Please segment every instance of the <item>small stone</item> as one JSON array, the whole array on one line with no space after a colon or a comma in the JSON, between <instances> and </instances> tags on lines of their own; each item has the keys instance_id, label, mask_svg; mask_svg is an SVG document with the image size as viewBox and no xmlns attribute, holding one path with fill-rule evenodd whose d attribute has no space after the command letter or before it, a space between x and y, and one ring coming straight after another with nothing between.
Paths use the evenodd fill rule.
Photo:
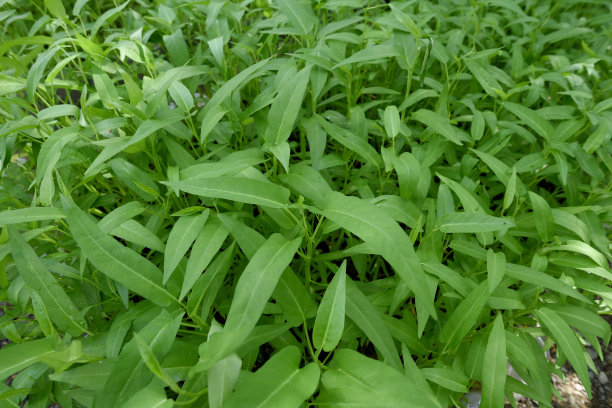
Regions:
<instances>
[{"instance_id":1,"label":"small stone","mask_svg":"<svg viewBox=\"0 0 612 408\"><path fill-rule=\"evenodd\" d=\"M590 354L591 359L595 360L598 359L598 355L596 351L593 349L589 348L587 349L589 356Z\"/></svg>"},{"instance_id":2,"label":"small stone","mask_svg":"<svg viewBox=\"0 0 612 408\"><path fill-rule=\"evenodd\" d=\"M576 407L576 401L573 395L570 395L569 398L569 402L570 406L574 407L575 405Z\"/></svg>"},{"instance_id":3,"label":"small stone","mask_svg":"<svg viewBox=\"0 0 612 408\"><path fill-rule=\"evenodd\" d=\"M601 371L598 376L598 378L599 382L603 385L607 384L609 380L605 372Z\"/></svg>"}]
</instances>

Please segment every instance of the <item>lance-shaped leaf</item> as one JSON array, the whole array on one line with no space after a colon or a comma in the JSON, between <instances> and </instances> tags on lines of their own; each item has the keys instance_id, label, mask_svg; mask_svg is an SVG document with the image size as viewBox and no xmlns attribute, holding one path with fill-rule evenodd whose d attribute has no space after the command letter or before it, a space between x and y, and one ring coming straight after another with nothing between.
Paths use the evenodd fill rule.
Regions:
<instances>
[{"instance_id":1,"label":"lance-shaped leaf","mask_svg":"<svg viewBox=\"0 0 612 408\"><path fill-rule=\"evenodd\" d=\"M538 271L532 268L510 263L506 263L506 275L518 280L533 284L540 287L546 288L571 297L580 301L587 303L593 303L586 298L586 297L571 286L564 282L555 278L549 274Z\"/></svg>"},{"instance_id":2,"label":"lance-shaped leaf","mask_svg":"<svg viewBox=\"0 0 612 408\"><path fill-rule=\"evenodd\" d=\"M0 379L3 380L12 375L26 368L39 361L39 359L54 352L53 347L57 339L56 335L45 338L30 341L19 344L10 344L0 350Z\"/></svg>"},{"instance_id":3,"label":"lance-shaped leaf","mask_svg":"<svg viewBox=\"0 0 612 408\"><path fill-rule=\"evenodd\" d=\"M140 214L145 211L145 207L138 201L131 201L115 209L109 213L102 219L98 223L98 227L104 232L110 234L115 228L119 227L127 221Z\"/></svg>"},{"instance_id":4,"label":"lance-shaped leaf","mask_svg":"<svg viewBox=\"0 0 612 408\"><path fill-rule=\"evenodd\" d=\"M291 268L287 268L280 277L278 284L272 296L280 306L287 321L294 326L300 325L317 313L317 305L313 300L310 293L304 285L302 280Z\"/></svg>"},{"instance_id":5,"label":"lance-shaped leaf","mask_svg":"<svg viewBox=\"0 0 612 408\"><path fill-rule=\"evenodd\" d=\"M161 271L155 265L132 250L122 245L117 241L100 230L95 221L86 214L71 200L66 197L62 197L62 203L70 230L77 243L89 261L105 275L127 287L127 288L161 306L166 306L177 301L175 297L163 288Z\"/></svg>"},{"instance_id":6,"label":"lance-shaped leaf","mask_svg":"<svg viewBox=\"0 0 612 408\"><path fill-rule=\"evenodd\" d=\"M545 139L551 139L554 134L554 129L550 123L533 110L519 104L506 101L503 103L503 107L515 115L528 126Z\"/></svg>"},{"instance_id":7,"label":"lance-shaped leaf","mask_svg":"<svg viewBox=\"0 0 612 408\"><path fill-rule=\"evenodd\" d=\"M299 408L315 391L319 382L320 371L316 363L311 363L300 369L301 353L297 347L286 347L270 358L263 367L240 383L235 392L228 398L223 406L225 408L271 408L275 407L292 408Z\"/></svg>"},{"instance_id":8,"label":"lance-shaped leaf","mask_svg":"<svg viewBox=\"0 0 612 408\"><path fill-rule=\"evenodd\" d=\"M201 344L199 351L201 359L194 369L196 372L208 369L217 361L226 356L240 346L252 331L259 320L266 304L273 292L283 271L289 265L301 242L301 238L289 241L279 234L273 234L256 252L239 278L227 317L225 326L223 330L212 335L209 341Z\"/></svg>"},{"instance_id":9,"label":"lance-shaped leaf","mask_svg":"<svg viewBox=\"0 0 612 408\"><path fill-rule=\"evenodd\" d=\"M401 53L400 49L392 44L388 43L383 44L379 44L368 47L355 53L346 59L335 65L332 69L349 64L363 62L370 62L383 59L391 58L400 55Z\"/></svg>"},{"instance_id":10,"label":"lance-shaped leaf","mask_svg":"<svg viewBox=\"0 0 612 408\"><path fill-rule=\"evenodd\" d=\"M200 142L203 143L208 135L226 112L221 108L221 104L238 88L242 85L244 81L263 67L268 62L268 58L243 70L224 84L218 89L207 103L202 112L202 124L200 136Z\"/></svg>"},{"instance_id":11,"label":"lance-shaped leaf","mask_svg":"<svg viewBox=\"0 0 612 408\"><path fill-rule=\"evenodd\" d=\"M500 252L495 252L490 248L487 253L487 267L489 287L489 293L492 293L499 284L503 278L505 274L505 270L506 260L504 253Z\"/></svg>"},{"instance_id":12,"label":"lance-shaped leaf","mask_svg":"<svg viewBox=\"0 0 612 408\"><path fill-rule=\"evenodd\" d=\"M513 227L514 223L510 220L479 213L471 212L456 212L445 214L440 221L440 230L445 233L477 233L498 231Z\"/></svg>"},{"instance_id":13,"label":"lance-shaped leaf","mask_svg":"<svg viewBox=\"0 0 612 408\"><path fill-rule=\"evenodd\" d=\"M119 356L101 391L94 398L94 408L113 407L121 407L133 394L146 386L153 378L154 374L149 370L138 349L138 340L132 339L125 347ZM182 319L182 312L178 312L171 316L165 309L163 311L141 330L138 333L158 361L163 359L170 349L175 338Z\"/></svg>"},{"instance_id":14,"label":"lance-shaped leaf","mask_svg":"<svg viewBox=\"0 0 612 408\"><path fill-rule=\"evenodd\" d=\"M333 139L358 155L367 163L369 163L381 169L383 166L382 158L378 153L367 141L345 129L333 124L318 116L316 116L317 121Z\"/></svg>"},{"instance_id":15,"label":"lance-shaped leaf","mask_svg":"<svg viewBox=\"0 0 612 408\"><path fill-rule=\"evenodd\" d=\"M219 220L215 218L207 222L195 240L190 256L187 263L185 275L182 286L181 293L179 297L181 300L185 295L193 286L201 274L208 265L212 259L218 252L228 235L228 232Z\"/></svg>"},{"instance_id":16,"label":"lance-shaped leaf","mask_svg":"<svg viewBox=\"0 0 612 408\"><path fill-rule=\"evenodd\" d=\"M536 316L543 326L551 332L559 348L568 359L574 368L587 392L588 397L591 398L591 387L587 365L584 355L584 349L574 332L562 317L549 308L544 307L539 309L535 312Z\"/></svg>"},{"instance_id":17,"label":"lance-shaped leaf","mask_svg":"<svg viewBox=\"0 0 612 408\"><path fill-rule=\"evenodd\" d=\"M390 105L385 109L384 114L384 122L385 130L387 134L390 138L395 138L399 134L400 128L400 118L398 110L395 105Z\"/></svg>"},{"instance_id":18,"label":"lance-shaped leaf","mask_svg":"<svg viewBox=\"0 0 612 408\"><path fill-rule=\"evenodd\" d=\"M224 406L224 402L231 394L237 382L242 364L242 360L235 354L231 354L213 365L209 371L208 376L208 399L210 408L221 408Z\"/></svg>"},{"instance_id":19,"label":"lance-shaped leaf","mask_svg":"<svg viewBox=\"0 0 612 408\"><path fill-rule=\"evenodd\" d=\"M282 274L274 291L272 296L280 306L289 323L295 326L302 324L307 319L314 316L317 310L317 306L302 281L289 266ZM244 254L250 259L254 256L258 248L262 246L265 242L265 238L258 232L233 218L224 214L219 214L219 218L235 240Z\"/></svg>"},{"instance_id":20,"label":"lance-shaped leaf","mask_svg":"<svg viewBox=\"0 0 612 408\"><path fill-rule=\"evenodd\" d=\"M392 337L383 320L380 314L374 307L363 292L361 292L350 278L347 278L346 301L346 314L365 334L374 345L387 364L399 370L402 366L400 361L398 352Z\"/></svg>"},{"instance_id":21,"label":"lance-shaped leaf","mask_svg":"<svg viewBox=\"0 0 612 408\"><path fill-rule=\"evenodd\" d=\"M310 6L308 6L304 3L298 1L286 0L276 0L281 12L289 21L301 34L309 34L314 28L318 24L318 20Z\"/></svg>"},{"instance_id":22,"label":"lance-shaped leaf","mask_svg":"<svg viewBox=\"0 0 612 408\"><path fill-rule=\"evenodd\" d=\"M30 68L28 72L26 87L27 98L29 102L33 104L35 101L35 91L44 73L46 67L49 62L62 47L57 46L53 46L42 52L38 56L34 64Z\"/></svg>"},{"instance_id":23,"label":"lance-shaped leaf","mask_svg":"<svg viewBox=\"0 0 612 408\"><path fill-rule=\"evenodd\" d=\"M313 346L319 350L322 349L327 352L332 351L336 346L340 340L344 328L346 293L346 261L344 261L338 270L327 288L319 306L313 329Z\"/></svg>"},{"instance_id":24,"label":"lance-shaped leaf","mask_svg":"<svg viewBox=\"0 0 612 408\"><path fill-rule=\"evenodd\" d=\"M412 290L416 296L417 302L423 302L424 306L431 316L436 317L436 311L433 305L433 300L420 263L409 238L396 222L384 210L356 197L351 197L335 192L327 194L324 210L324 215L332 221L362 239L387 261Z\"/></svg>"},{"instance_id":25,"label":"lance-shaped leaf","mask_svg":"<svg viewBox=\"0 0 612 408\"><path fill-rule=\"evenodd\" d=\"M463 142L470 142L469 138L460 130L452 125L451 124L448 118L438 113L425 109L421 109L414 113L413 114L413 118L455 144L461 146Z\"/></svg>"},{"instance_id":26,"label":"lance-shaped leaf","mask_svg":"<svg viewBox=\"0 0 612 408\"><path fill-rule=\"evenodd\" d=\"M30 207L26 208L12 210L8 210L0 212L0 225L4 225L30 222L60 219L65 217L63 210L59 208L45 207Z\"/></svg>"},{"instance_id":27,"label":"lance-shaped leaf","mask_svg":"<svg viewBox=\"0 0 612 408\"><path fill-rule=\"evenodd\" d=\"M283 142L287 141L292 130L301 107L308 82L312 65L308 65L291 78L281 84L279 92L270 109L268 116L268 124L264 136L266 143L273 147Z\"/></svg>"},{"instance_id":28,"label":"lance-shaped leaf","mask_svg":"<svg viewBox=\"0 0 612 408\"><path fill-rule=\"evenodd\" d=\"M501 314L498 314L493 325L488 341L485 353L485 359L486 363L483 367L482 380L482 407L502 407L504 404L504 394L505 388L507 367L506 354L506 334L504 328L504 322Z\"/></svg>"},{"instance_id":29,"label":"lance-shaped leaf","mask_svg":"<svg viewBox=\"0 0 612 408\"><path fill-rule=\"evenodd\" d=\"M465 393L467 392L467 386L469 379L464 374L448 368L423 368L421 371L424 376L430 381L439 385L451 391Z\"/></svg>"},{"instance_id":30,"label":"lance-shaped leaf","mask_svg":"<svg viewBox=\"0 0 612 408\"><path fill-rule=\"evenodd\" d=\"M535 225L539 236L543 241L548 242L554 238L554 221L550 206L549 205L544 198L535 193L528 191L529 197L532 204Z\"/></svg>"},{"instance_id":31,"label":"lance-shaped leaf","mask_svg":"<svg viewBox=\"0 0 612 408\"><path fill-rule=\"evenodd\" d=\"M199 195L204 197L225 199L238 202L267 206L273 208L280 208L290 203L288 201L290 193L288 189L270 182L245 178L235 177L217 177L213 178L192 179L175 182L161 182L172 188L176 188L187 193Z\"/></svg>"},{"instance_id":32,"label":"lance-shaped leaf","mask_svg":"<svg viewBox=\"0 0 612 408\"><path fill-rule=\"evenodd\" d=\"M367 357L353 350L347 349L340 349L334 353L333 365L323 374L322 380L323 388L317 400L318 406L347 407L396 407L429 408L433 406L427 392L423 392L413 380L399 371L382 362Z\"/></svg>"},{"instance_id":33,"label":"lance-shaped leaf","mask_svg":"<svg viewBox=\"0 0 612 408\"><path fill-rule=\"evenodd\" d=\"M40 297L49 317L60 330L67 331L76 337L87 331L87 324L80 312L57 280L45 266L33 249L19 233L14 226L8 226L9 237L11 244L13 258L18 271L25 282Z\"/></svg>"},{"instance_id":34,"label":"lance-shaped leaf","mask_svg":"<svg viewBox=\"0 0 612 408\"><path fill-rule=\"evenodd\" d=\"M241 275L235 290L232 304L228 313L224 330L233 331L241 330L247 327L254 327L263 312L263 307L270 297L282 273L291 261L299 246L302 239L298 238L289 242L279 234L273 234L255 254Z\"/></svg>"},{"instance_id":35,"label":"lance-shaped leaf","mask_svg":"<svg viewBox=\"0 0 612 408\"><path fill-rule=\"evenodd\" d=\"M547 308L552 310L564 319L569 324L577 329L582 333L587 334L591 334L601 338L605 344L608 344L611 334L611 327L603 318L593 311L580 307L567 304L556 304L552 303L546 306Z\"/></svg>"},{"instance_id":36,"label":"lance-shaped leaf","mask_svg":"<svg viewBox=\"0 0 612 408\"><path fill-rule=\"evenodd\" d=\"M180 217L173 227L168 239L164 259L164 266L163 283L166 283L191 245L202 230L211 211L207 209L201 214L197 215Z\"/></svg>"},{"instance_id":37,"label":"lance-shaped leaf","mask_svg":"<svg viewBox=\"0 0 612 408\"><path fill-rule=\"evenodd\" d=\"M452 347L470 331L476 322L489 297L487 280L475 287L472 291L454 310L444 325L439 336L441 342L446 343L448 348Z\"/></svg>"}]
</instances>

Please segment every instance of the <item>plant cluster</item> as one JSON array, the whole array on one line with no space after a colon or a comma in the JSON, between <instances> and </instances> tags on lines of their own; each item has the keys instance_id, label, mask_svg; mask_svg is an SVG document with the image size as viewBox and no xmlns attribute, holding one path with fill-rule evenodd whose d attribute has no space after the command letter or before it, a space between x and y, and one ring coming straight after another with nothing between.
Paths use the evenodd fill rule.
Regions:
<instances>
[{"instance_id":1,"label":"plant cluster","mask_svg":"<svg viewBox=\"0 0 612 408\"><path fill-rule=\"evenodd\" d=\"M0 320L0 336L12 342L0 350L0 407L42 408L57 402L64 408L199 407L463 407L466 392L481 388L483 407L501 407L518 392L550 408L553 392L550 377L568 360L590 392L588 369L596 369L584 345L600 348L610 340L610 326L599 315L612 307L611 235L612 213L612 7L604 0L429 0L388 2L376 0L125 0L0 0L0 301L5 302ZM555 345L555 364L544 353ZM509 363L521 379L507 375Z\"/></svg>"}]
</instances>

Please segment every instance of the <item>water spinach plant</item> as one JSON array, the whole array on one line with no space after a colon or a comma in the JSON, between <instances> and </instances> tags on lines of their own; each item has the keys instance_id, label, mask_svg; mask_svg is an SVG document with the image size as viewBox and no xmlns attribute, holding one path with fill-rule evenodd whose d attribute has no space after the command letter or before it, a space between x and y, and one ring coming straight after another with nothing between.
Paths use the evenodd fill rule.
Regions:
<instances>
[{"instance_id":1,"label":"water spinach plant","mask_svg":"<svg viewBox=\"0 0 612 408\"><path fill-rule=\"evenodd\" d=\"M125 0L1 0L0 5L0 299L0 337L11 341L0 350L0 407L126 408L135 407L461 407L469 390L481 390L481 407L501 408L519 393L549 408L555 391L549 377L568 361L590 393L588 369L596 369L584 346L590 344L600 353L610 339L610 326L599 316L612 308L611 268L612 180L612 10L609 1L539 0L429 0L388 2L376 0ZM510 363L520 378L506 375ZM553 348L555 361L545 358Z\"/></svg>"}]
</instances>

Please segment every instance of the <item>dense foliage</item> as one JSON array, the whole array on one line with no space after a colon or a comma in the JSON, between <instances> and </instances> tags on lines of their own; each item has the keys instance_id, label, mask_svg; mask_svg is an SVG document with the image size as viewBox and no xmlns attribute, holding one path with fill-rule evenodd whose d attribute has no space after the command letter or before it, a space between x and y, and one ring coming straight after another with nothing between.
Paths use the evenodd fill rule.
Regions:
<instances>
[{"instance_id":1,"label":"dense foliage","mask_svg":"<svg viewBox=\"0 0 612 408\"><path fill-rule=\"evenodd\" d=\"M467 391L482 389L482 407L500 407L517 392L551 407L551 377L568 360L589 391L588 367L595 368L584 345L610 341L610 327L599 315L611 308L612 142L612 4L606 1L544 0L427 0L394 2L346 0L153 0L77 0L0 0L0 210L0 301L6 302L0 321L0 336L12 342L0 350L0 406L113 407L460 407ZM556 345L556 364L546 359L545 351ZM523 381L506 375L510 363Z\"/></svg>"}]
</instances>

